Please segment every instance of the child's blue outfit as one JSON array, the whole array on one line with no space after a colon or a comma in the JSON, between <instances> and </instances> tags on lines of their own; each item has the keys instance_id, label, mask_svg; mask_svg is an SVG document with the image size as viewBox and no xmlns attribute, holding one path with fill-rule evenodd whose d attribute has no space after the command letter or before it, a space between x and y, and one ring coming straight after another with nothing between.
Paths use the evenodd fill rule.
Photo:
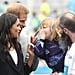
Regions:
<instances>
[{"instance_id":1,"label":"child's blue outfit","mask_svg":"<svg viewBox=\"0 0 75 75\"><path fill-rule=\"evenodd\" d=\"M58 41L54 40L51 41L46 39L47 40L40 40L36 43L34 47L34 51L35 55L36 55L41 58L45 60L48 66L53 69L53 72L64 72L64 62L65 54L61 48L60 47Z\"/></svg>"}]
</instances>

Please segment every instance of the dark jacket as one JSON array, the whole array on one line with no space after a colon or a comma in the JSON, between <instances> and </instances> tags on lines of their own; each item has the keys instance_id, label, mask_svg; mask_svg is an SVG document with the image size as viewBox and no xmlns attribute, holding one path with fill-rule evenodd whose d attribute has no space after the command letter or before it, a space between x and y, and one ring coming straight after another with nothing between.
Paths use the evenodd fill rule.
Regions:
<instances>
[{"instance_id":1,"label":"dark jacket","mask_svg":"<svg viewBox=\"0 0 75 75\"><path fill-rule=\"evenodd\" d=\"M65 54L61 48L60 47L58 41L54 40L51 41L47 40L42 40L38 41L34 47L34 53L41 58L45 60L48 66L53 69L53 72L56 72L54 71L59 72L63 72L64 70L64 60ZM44 44L42 48L41 42L45 43Z\"/></svg>"},{"instance_id":2,"label":"dark jacket","mask_svg":"<svg viewBox=\"0 0 75 75\"><path fill-rule=\"evenodd\" d=\"M0 75L30 75L28 74L32 71L31 70L27 64L25 65L24 66L23 60L23 56L22 52L18 51L17 52L18 58L18 62L17 67L15 64L10 54L9 53L8 51L6 54L6 56L3 56L5 55L1 52L3 51L1 50L0 51ZM0 48L1 49L1 47Z\"/></svg>"}]
</instances>

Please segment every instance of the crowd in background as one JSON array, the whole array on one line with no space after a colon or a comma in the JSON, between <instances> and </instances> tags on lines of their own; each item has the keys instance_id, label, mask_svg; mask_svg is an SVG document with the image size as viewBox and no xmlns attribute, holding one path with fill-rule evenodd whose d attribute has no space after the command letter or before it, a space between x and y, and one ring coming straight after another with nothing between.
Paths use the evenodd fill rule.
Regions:
<instances>
[{"instance_id":1,"label":"crowd in background","mask_svg":"<svg viewBox=\"0 0 75 75\"><path fill-rule=\"evenodd\" d=\"M54 18L52 19L57 18L62 14L66 12L70 12L69 11L73 13L75 13L75 1L73 0L56 0L58 1L54 0L37 0L39 1L35 0L20 0L22 1L18 0L20 1L15 0L11 1L13 0L3 0L5 1L1 0L3 1L0 0L1 1L0 4L0 15L4 13L7 9L9 5L12 5L10 4L15 2L16 3L23 3L27 8L28 6L30 13L29 11L28 17L26 23L27 27L23 28L22 32L23 30L23 34L25 34L25 37L29 40L27 41L29 44L30 40L29 39L32 34L33 36L33 33L37 31L42 20L43 20L48 17L52 18Z\"/></svg>"}]
</instances>

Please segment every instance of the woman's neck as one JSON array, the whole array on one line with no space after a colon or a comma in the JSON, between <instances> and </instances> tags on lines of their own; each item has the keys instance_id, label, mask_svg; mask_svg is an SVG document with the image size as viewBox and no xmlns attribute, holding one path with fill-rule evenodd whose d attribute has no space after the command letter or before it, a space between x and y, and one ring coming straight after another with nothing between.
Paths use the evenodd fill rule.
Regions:
<instances>
[{"instance_id":1,"label":"woman's neck","mask_svg":"<svg viewBox=\"0 0 75 75\"><path fill-rule=\"evenodd\" d=\"M14 47L12 47L11 46L10 51L13 51L14 49Z\"/></svg>"},{"instance_id":2,"label":"woman's neck","mask_svg":"<svg viewBox=\"0 0 75 75\"><path fill-rule=\"evenodd\" d=\"M8 43L8 47L10 51L14 50L14 47L9 44L11 43Z\"/></svg>"}]
</instances>

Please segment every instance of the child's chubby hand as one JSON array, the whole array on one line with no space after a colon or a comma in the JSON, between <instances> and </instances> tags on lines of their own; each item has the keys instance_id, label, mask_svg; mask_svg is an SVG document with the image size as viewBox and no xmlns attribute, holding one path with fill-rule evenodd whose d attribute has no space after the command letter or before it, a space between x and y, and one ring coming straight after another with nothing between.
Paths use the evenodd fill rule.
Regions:
<instances>
[{"instance_id":1,"label":"child's chubby hand","mask_svg":"<svg viewBox=\"0 0 75 75\"><path fill-rule=\"evenodd\" d=\"M45 33L43 29L40 29L39 34L40 32L40 39L43 39L44 41L45 37Z\"/></svg>"}]
</instances>

